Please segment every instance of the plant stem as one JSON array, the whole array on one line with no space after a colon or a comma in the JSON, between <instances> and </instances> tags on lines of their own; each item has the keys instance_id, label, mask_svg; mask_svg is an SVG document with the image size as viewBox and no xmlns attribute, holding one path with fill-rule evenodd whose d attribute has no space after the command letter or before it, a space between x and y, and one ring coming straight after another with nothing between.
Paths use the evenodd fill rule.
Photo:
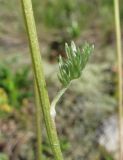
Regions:
<instances>
[{"instance_id":1,"label":"plant stem","mask_svg":"<svg viewBox=\"0 0 123 160\"><path fill-rule=\"evenodd\" d=\"M41 114L42 116L41 111L41 109L39 95L37 85L35 80L34 86L35 94L35 105L36 105L35 109L36 107L35 112L36 125L36 129L37 143L37 150L36 159L38 160L42 160L42 137L41 139L42 135L42 119Z\"/></svg>"},{"instance_id":2,"label":"plant stem","mask_svg":"<svg viewBox=\"0 0 123 160\"><path fill-rule=\"evenodd\" d=\"M50 104L48 95L46 87L45 79L43 71L42 61L41 57L40 52L37 35L33 13L32 4L31 0L21 0L22 8L24 16L24 18L28 35L29 42L30 46L31 56L33 69L37 86L39 94L40 102L42 107L42 111L44 119L47 132L51 147L54 154L55 160L63 160L62 153L60 147L59 140L57 134L55 123L51 116L50 111Z\"/></svg>"},{"instance_id":3,"label":"plant stem","mask_svg":"<svg viewBox=\"0 0 123 160\"><path fill-rule=\"evenodd\" d=\"M65 87L63 88L58 92L56 96L53 100L51 104L51 111L50 109L52 117L55 119L56 114L56 110L55 109L56 105L62 96L68 88L69 87Z\"/></svg>"},{"instance_id":4,"label":"plant stem","mask_svg":"<svg viewBox=\"0 0 123 160\"><path fill-rule=\"evenodd\" d=\"M121 35L120 20L119 2L119 0L114 0L114 5L115 15L115 19L116 35L116 39L117 51L117 55L118 61L117 59L118 67L118 93L119 109L119 160L123 160L123 123L122 125L123 121L123 90L122 92L123 86L123 81L122 76L123 72L122 67L122 52L121 39Z\"/></svg>"}]
</instances>

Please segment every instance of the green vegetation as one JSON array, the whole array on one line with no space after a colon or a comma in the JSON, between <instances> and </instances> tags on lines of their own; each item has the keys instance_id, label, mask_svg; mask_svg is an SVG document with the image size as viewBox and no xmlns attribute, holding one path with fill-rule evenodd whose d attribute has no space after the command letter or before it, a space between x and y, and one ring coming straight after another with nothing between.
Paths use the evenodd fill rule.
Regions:
<instances>
[{"instance_id":1,"label":"green vegetation","mask_svg":"<svg viewBox=\"0 0 123 160\"><path fill-rule=\"evenodd\" d=\"M110 131L111 125L114 131L117 131L117 121L116 117L119 112L120 117L120 127L122 118L121 92L118 91L123 87L118 87L122 80L121 71L118 66L121 63L117 62L115 51L115 43L114 4L112 0L93 0L88 2L87 0L61 0L32 0L33 9L35 18L43 62L42 66L39 65L38 72L43 68L47 86L43 88L46 92L41 98L41 92L42 88L40 86L40 94L34 87L33 79L36 78L40 85L41 74L33 78L32 67L30 61L25 27L24 26L20 1L12 0L9 4L7 0L0 0L0 17L1 21L0 26L0 110L0 160L21 160L34 160L36 156L37 159L50 160L54 160L54 152L57 158L61 151L66 160L74 159L93 160L113 160L117 159L118 152L117 151L118 145L115 141L115 133ZM60 142L60 147L54 146L54 138L49 143L49 139L54 136L49 123L52 120L56 138L56 127L59 136L55 140ZM116 143L112 145L110 138L106 140L107 143L100 144L100 136L104 138L111 137ZM123 25L123 2L120 2L121 29ZM89 44L94 44L95 48L94 53L85 69L83 69L92 51L93 46ZM42 103L48 97L51 103L45 101L45 108L41 114L42 105L40 103L40 98ZM51 130L46 137L45 123ZM116 18L116 27L119 28L118 16ZM118 34L117 38L118 42L121 34L117 29ZM87 52L82 51L83 48L87 49L88 55L86 58ZM122 141L120 141L120 153L122 149ZM110 136L105 135L106 128ZM117 105L119 99L119 107L119 111ZM120 154L120 159L122 159L122 154ZM75 43L69 43L74 40ZM108 143L111 148L107 147ZM30 20L30 25L33 20ZM122 128L119 128L121 133ZM51 150L51 143L53 151ZM56 153L60 150L59 154ZM105 128L105 122L107 127Z\"/></svg>"},{"instance_id":2,"label":"green vegetation","mask_svg":"<svg viewBox=\"0 0 123 160\"><path fill-rule=\"evenodd\" d=\"M22 8L25 20L25 23L29 40L31 54L33 70L37 88L37 98L39 93L39 100L36 98L38 102L40 99L40 104L42 108L42 111L45 122L47 132L51 146L54 156L56 160L61 160L63 159L58 139L54 120L54 115L52 118L53 112L52 114L54 108L52 108L52 105L50 110L50 103L48 97L44 75L43 73L42 62L40 55L39 46L36 33L35 23L33 15L32 5L30 1L23 0L21 3L22 3ZM70 48L66 43L66 48L67 60L65 61L60 57L59 67L60 71L60 75L58 76L60 81L65 87L68 86L71 80L81 77L81 73L86 64L93 47L86 44L83 47L83 54L79 48L77 49L73 41ZM41 116L40 114L36 114L37 116ZM40 145L38 145L39 149L41 149ZM38 113L41 110L37 110ZM41 126L39 124L37 128ZM39 105L39 102L36 104ZM40 138L39 134L38 137Z\"/></svg>"},{"instance_id":3,"label":"green vegetation","mask_svg":"<svg viewBox=\"0 0 123 160\"><path fill-rule=\"evenodd\" d=\"M0 160L8 160L8 157L4 154L0 154Z\"/></svg>"},{"instance_id":4,"label":"green vegetation","mask_svg":"<svg viewBox=\"0 0 123 160\"><path fill-rule=\"evenodd\" d=\"M71 42L71 47L67 46L69 45L67 43L65 49L66 50L67 58L65 61L60 55L59 60L59 72L58 77L61 83L64 87L67 87L70 83L71 81L80 77L81 75L81 73L85 66L88 60L90 55L92 52L93 46L89 45L90 44L85 44L81 50L78 48L76 48L76 44L75 46L74 42Z\"/></svg>"},{"instance_id":5,"label":"green vegetation","mask_svg":"<svg viewBox=\"0 0 123 160\"><path fill-rule=\"evenodd\" d=\"M21 107L23 100L24 99L25 99L31 96L31 93L27 91L29 90L31 81L29 81L29 68L27 67L23 67L19 69L14 71L12 68L10 70L10 64L7 64L7 62L3 62L5 63L0 63L0 80L1 78L0 84L0 88L3 88L7 94L8 98L8 103L14 108L19 109Z\"/></svg>"}]
</instances>

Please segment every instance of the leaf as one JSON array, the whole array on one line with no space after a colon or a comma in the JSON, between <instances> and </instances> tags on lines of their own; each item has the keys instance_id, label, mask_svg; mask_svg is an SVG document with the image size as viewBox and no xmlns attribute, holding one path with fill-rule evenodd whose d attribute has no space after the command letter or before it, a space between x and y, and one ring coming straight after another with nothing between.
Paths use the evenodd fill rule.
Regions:
<instances>
[{"instance_id":1,"label":"leaf","mask_svg":"<svg viewBox=\"0 0 123 160\"><path fill-rule=\"evenodd\" d=\"M70 47L66 42L65 45L65 49L67 57L67 59L63 59L60 55L59 60L59 69L58 78L60 82L61 82L64 87L68 86L71 81L80 77L83 70L94 48L94 46L87 43L84 44L81 50L79 49L81 48L77 48L74 42L72 40Z\"/></svg>"}]
</instances>

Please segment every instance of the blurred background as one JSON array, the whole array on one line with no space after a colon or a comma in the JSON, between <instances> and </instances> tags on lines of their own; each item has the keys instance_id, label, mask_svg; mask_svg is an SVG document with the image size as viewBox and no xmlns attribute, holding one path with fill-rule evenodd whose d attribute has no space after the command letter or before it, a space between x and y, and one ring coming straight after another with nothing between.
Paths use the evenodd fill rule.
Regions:
<instances>
[{"instance_id":1,"label":"blurred background","mask_svg":"<svg viewBox=\"0 0 123 160\"><path fill-rule=\"evenodd\" d=\"M95 45L95 49L85 69L81 78L74 84L69 89L62 98L57 107L57 113L56 122L62 150L66 160L117 160L118 150L117 100L117 77L115 37L114 12L113 5L113 0L61 0L32 0L36 22L40 46L42 57L43 55L44 70L50 99L52 100L61 87L57 77L58 69L58 65L57 61L59 55L65 56L64 46L65 42L70 43L72 39L77 46L81 46L85 41ZM35 160L36 146L35 121L35 109L33 85L33 78L27 36L24 25L20 1L14 0L0 0L0 160ZM43 152L44 160L53 160L53 156L50 148L45 129L43 123ZM122 28L123 26L123 1L120 1L121 21Z\"/></svg>"}]
</instances>

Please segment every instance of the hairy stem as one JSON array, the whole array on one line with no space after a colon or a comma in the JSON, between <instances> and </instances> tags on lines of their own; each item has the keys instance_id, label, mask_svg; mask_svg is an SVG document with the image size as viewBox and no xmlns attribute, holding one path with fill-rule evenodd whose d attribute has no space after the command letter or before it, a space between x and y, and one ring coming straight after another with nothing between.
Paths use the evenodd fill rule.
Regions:
<instances>
[{"instance_id":1,"label":"hairy stem","mask_svg":"<svg viewBox=\"0 0 123 160\"><path fill-rule=\"evenodd\" d=\"M119 160L123 160L123 123L122 125L123 121L123 90L122 92L123 86L123 81L122 76L123 72L122 67L122 51L121 47L122 49L121 42L121 35L120 20L120 16L119 12L120 14L119 7L119 0L114 0L114 4L115 16L115 21L116 35L116 39L117 51L117 55L118 61L117 59L118 67L118 93L119 109Z\"/></svg>"},{"instance_id":2,"label":"hairy stem","mask_svg":"<svg viewBox=\"0 0 123 160\"><path fill-rule=\"evenodd\" d=\"M36 159L38 160L42 160L42 137L41 139L42 135L42 116L41 112L42 114L41 109L40 102L38 90L37 85L35 80L34 86L35 94L35 105L36 105L35 109L36 107L35 112L36 126L36 130L37 144L37 150Z\"/></svg>"},{"instance_id":3,"label":"hairy stem","mask_svg":"<svg viewBox=\"0 0 123 160\"><path fill-rule=\"evenodd\" d=\"M45 124L48 136L53 153L56 160L63 160L62 153L60 147L59 141L54 121L50 114L50 104L48 95L46 87L45 79L43 71L42 61L41 57L40 52L37 35L33 13L32 4L31 0L21 0L22 8L24 16L24 18L28 35L29 42L30 46L31 56L33 69L35 76L37 87L39 94L40 101L42 109L43 116L45 121Z\"/></svg>"},{"instance_id":4,"label":"hairy stem","mask_svg":"<svg viewBox=\"0 0 123 160\"><path fill-rule=\"evenodd\" d=\"M55 109L56 105L60 99L67 89L69 87L65 87L59 91L56 96L53 100L51 104L51 108L50 113L51 111L51 116L55 119L56 114L56 110Z\"/></svg>"}]
</instances>

